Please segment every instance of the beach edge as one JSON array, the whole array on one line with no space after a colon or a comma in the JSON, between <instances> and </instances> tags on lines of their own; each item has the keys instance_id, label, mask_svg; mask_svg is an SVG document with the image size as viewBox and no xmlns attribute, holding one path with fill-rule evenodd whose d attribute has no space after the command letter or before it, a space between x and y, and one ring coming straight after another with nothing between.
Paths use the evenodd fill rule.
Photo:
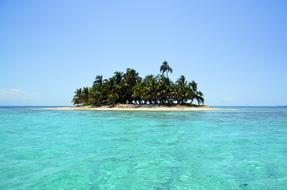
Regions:
<instances>
[{"instance_id":1,"label":"beach edge","mask_svg":"<svg viewBox=\"0 0 287 190\"><path fill-rule=\"evenodd\" d=\"M72 110L79 111L163 111L161 112L178 111L184 112L193 111L213 111L220 110L222 109L218 108L206 106L193 107L187 106L168 106L140 105L117 105L113 106L105 106L95 107L91 106L69 107L61 107L49 108L45 108L43 109L50 110L69 111L74 111Z\"/></svg>"}]
</instances>

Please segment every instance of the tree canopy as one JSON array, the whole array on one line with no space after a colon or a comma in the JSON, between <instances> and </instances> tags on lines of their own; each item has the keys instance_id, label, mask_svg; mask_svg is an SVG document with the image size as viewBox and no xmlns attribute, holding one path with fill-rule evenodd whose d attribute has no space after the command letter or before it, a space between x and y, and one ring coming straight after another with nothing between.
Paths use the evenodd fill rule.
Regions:
<instances>
[{"instance_id":1,"label":"tree canopy","mask_svg":"<svg viewBox=\"0 0 287 190\"><path fill-rule=\"evenodd\" d=\"M188 82L183 74L174 82L168 77L168 73L172 73L173 70L165 60L160 67L160 74L156 75L148 75L143 78L139 76L139 74L135 69L128 68L125 73L116 71L113 76L104 80L102 75L97 75L91 87L85 87L76 89L75 94L72 101L74 105L91 105L95 106L120 104L148 104L171 105L193 105L195 99L198 105L204 104L203 92L199 91L196 81Z\"/></svg>"}]
</instances>

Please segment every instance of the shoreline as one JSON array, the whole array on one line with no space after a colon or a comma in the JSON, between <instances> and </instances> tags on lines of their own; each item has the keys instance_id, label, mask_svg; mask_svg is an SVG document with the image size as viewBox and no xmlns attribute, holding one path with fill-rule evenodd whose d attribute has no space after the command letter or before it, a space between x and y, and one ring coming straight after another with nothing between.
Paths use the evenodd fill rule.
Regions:
<instances>
[{"instance_id":1,"label":"shoreline","mask_svg":"<svg viewBox=\"0 0 287 190\"><path fill-rule=\"evenodd\" d=\"M44 109L51 110L55 110L70 111L74 110L85 111L153 111L161 111L165 112L172 111L183 111L181 112L188 111L211 111L222 110L219 108L210 107L206 106L194 107L178 105L174 106L169 106L149 105L137 105L121 104L117 104L119 105L111 106L105 106L95 107L91 106L73 107L64 107L50 108L46 108Z\"/></svg>"}]
</instances>

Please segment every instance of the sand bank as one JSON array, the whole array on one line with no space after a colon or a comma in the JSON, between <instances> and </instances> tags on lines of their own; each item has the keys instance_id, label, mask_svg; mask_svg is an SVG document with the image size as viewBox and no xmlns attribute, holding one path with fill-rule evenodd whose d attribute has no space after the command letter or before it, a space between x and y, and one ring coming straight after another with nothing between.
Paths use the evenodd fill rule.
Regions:
<instances>
[{"instance_id":1,"label":"sand bank","mask_svg":"<svg viewBox=\"0 0 287 190\"><path fill-rule=\"evenodd\" d=\"M94 107L90 106L72 107L61 107L51 108L47 108L45 109L52 110L81 110L108 111L203 111L220 110L219 108L215 108L206 106L195 107L176 105L178 106L168 106L148 105L139 105L121 104L117 104L119 105L112 106L108 106Z\"/></svg>"}]
</instances>

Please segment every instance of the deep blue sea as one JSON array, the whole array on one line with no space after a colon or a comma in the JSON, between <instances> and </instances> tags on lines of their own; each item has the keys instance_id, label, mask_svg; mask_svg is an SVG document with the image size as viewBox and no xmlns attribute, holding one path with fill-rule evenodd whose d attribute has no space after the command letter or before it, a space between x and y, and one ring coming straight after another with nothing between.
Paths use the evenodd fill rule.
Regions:
<instances>
[{"instance_id":1,"label":"deep blue sea","mask_svg":"<svg viewBox=\"0 0 287 190\"><path fill-rule=\"evenodd\" d=\"M0 190L185 190L230 190L234 189L243 190L287 190L287 107L228 107L218 111L178 112L153 112L87 111L55 111L47 110L37 107L1 107L0 112Z\"/></svg>"}]
</instances>

